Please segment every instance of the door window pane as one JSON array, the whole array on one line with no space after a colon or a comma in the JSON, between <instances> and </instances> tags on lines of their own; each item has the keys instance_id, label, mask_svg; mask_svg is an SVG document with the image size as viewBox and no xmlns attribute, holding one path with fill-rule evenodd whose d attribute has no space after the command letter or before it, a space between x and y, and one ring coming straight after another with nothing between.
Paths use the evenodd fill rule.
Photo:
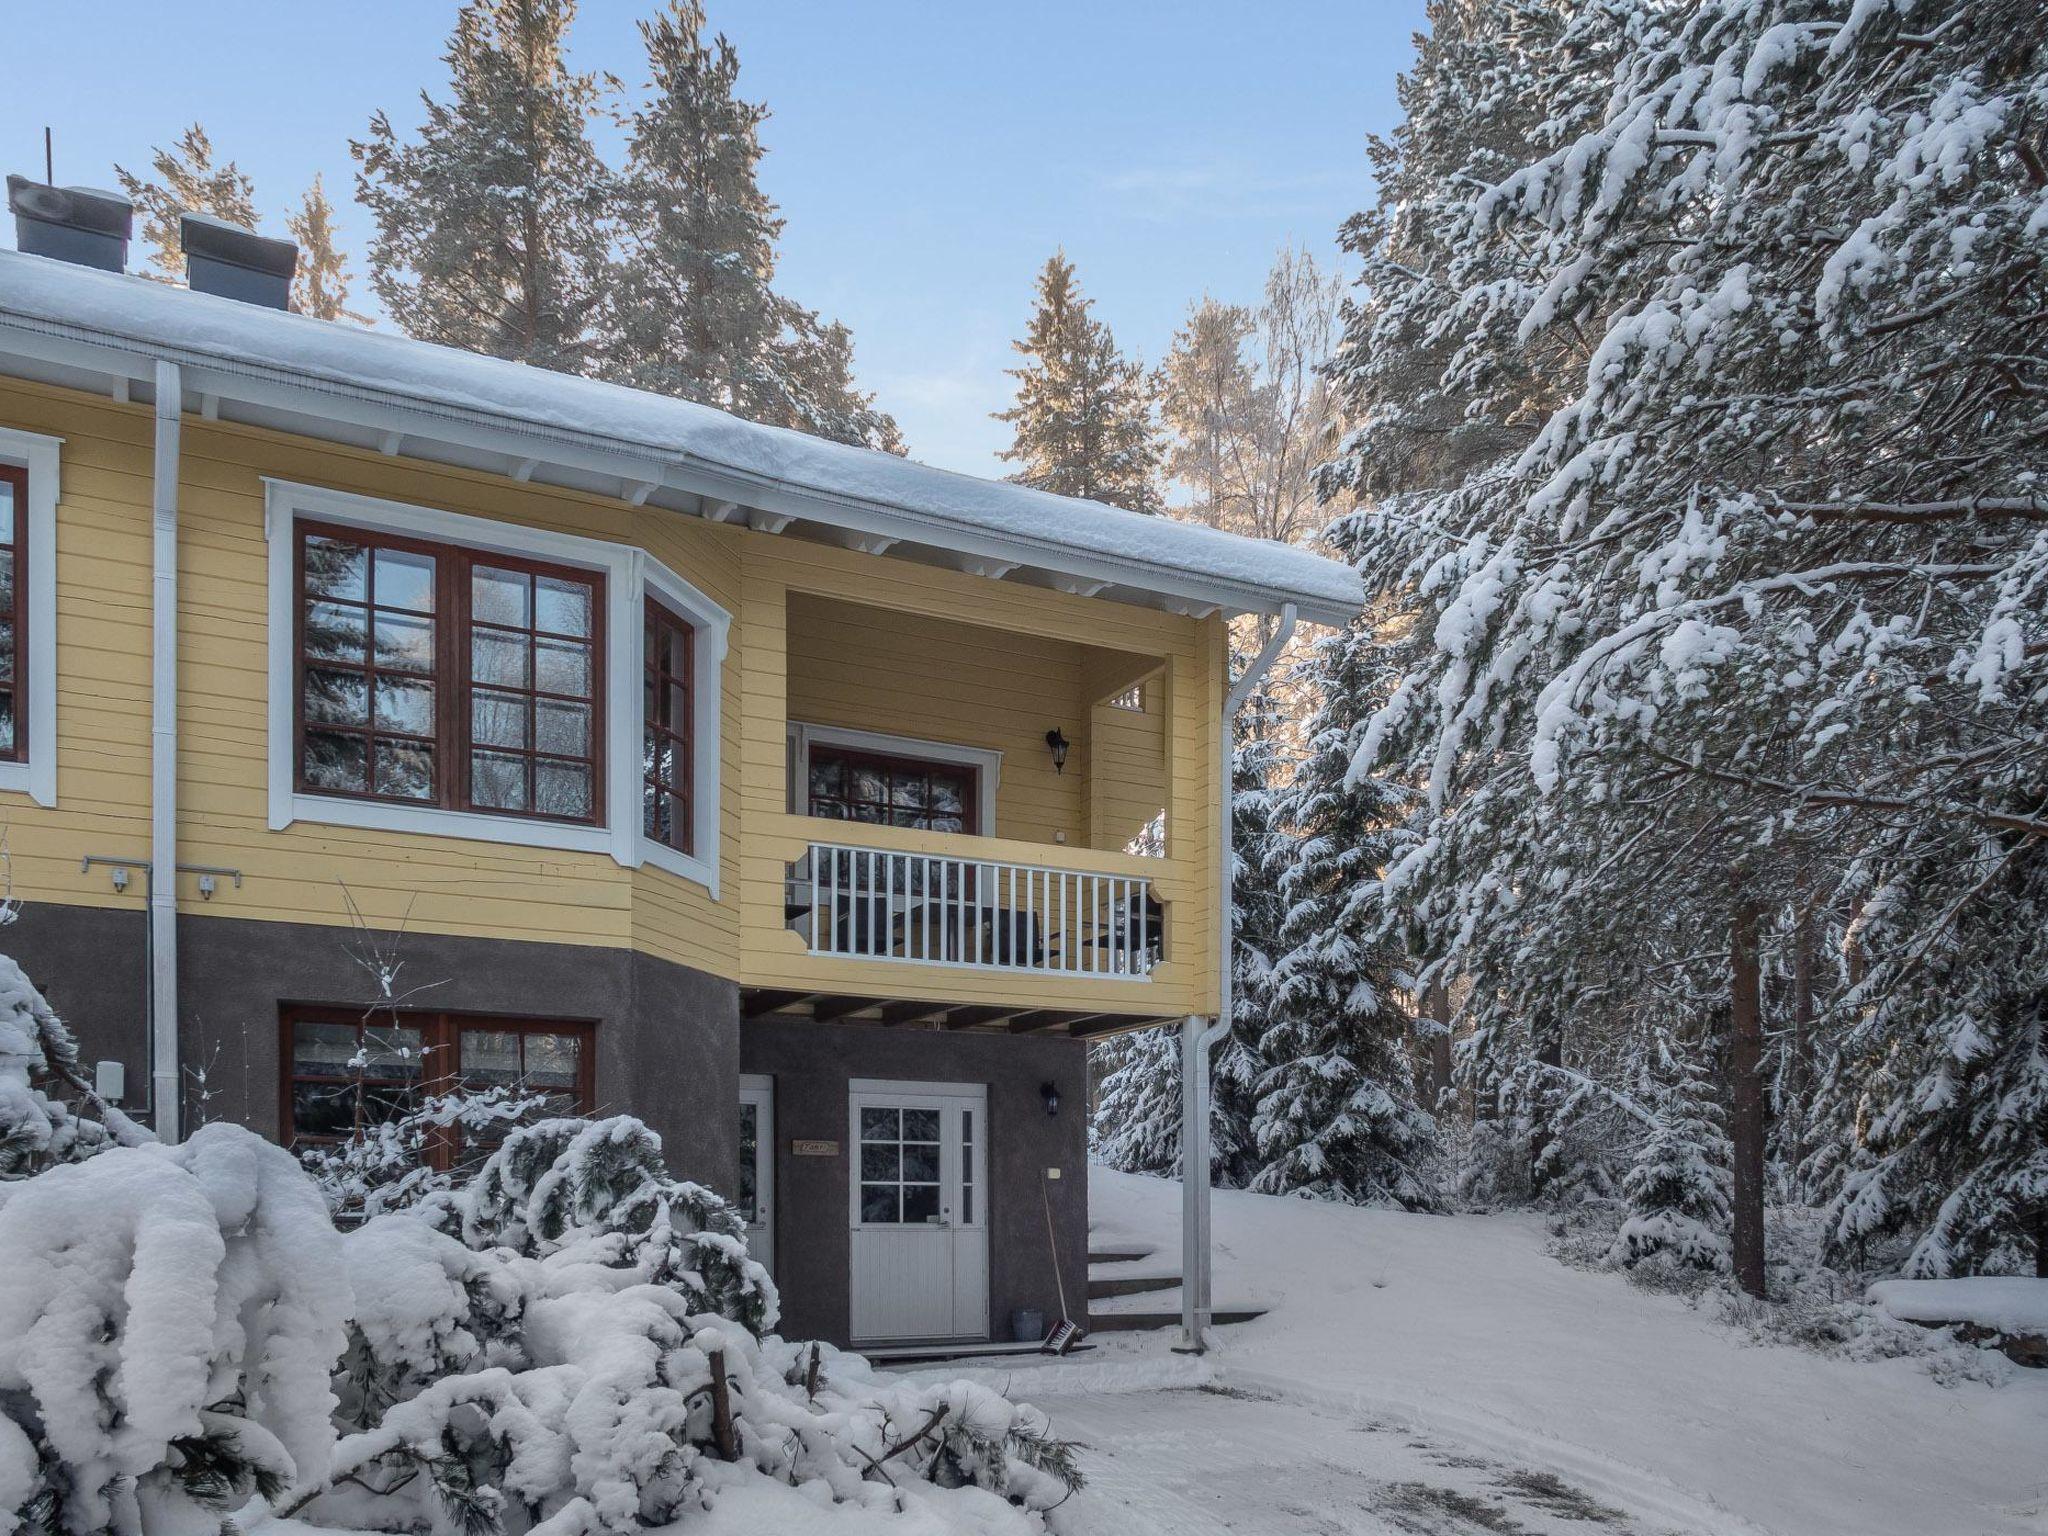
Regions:
<instances>
[{"instance_id":1,"label":"door window pane","mask_svg":"<svg viewBox=\"0 0 2048 1536\"><path fill-rule=\"evenodd\" d=\"M885 1224L898 1224L902 1220L898 1186L893 1184L879 1185L863 1184L861 1198L862 1221L866 1223Z\"/></svg>"},{"instance_id":2,"label":"door window pane","mask_svg":"<svg viewBox=\"0 0 2048 1536\"><path fill-rule=\"evenodd\" d=\"M902 1221L906 1224L927 1223L940 1215L939 1188L936 1184L905 1184L902 1191Z\"/></svg>"},{"instance_id":3,"label":"door window pane","mask_svg":"<svg viewBox=\"0 0 2048 1536\"><path fill-rule=\"evenodd\" d=\"M759 1123L758 1106L750 1101L740 1104L740 1141L738 1207L744 1220L750 1224L758 1220L758 1183Z\"/></svg>"},{"instance_id":4,"label":"door window pane","mask_svg":"<svg viewBox=\"0 0 2048 1536\"><path fill-rule=\"evenodd\" d=\"M900 1111L892 1108L864 1107L861 1112L861 1137L863 1141L893 1141L899 1139Z\"/></svg>"},{"instance_id":5,"label":"door window pane","mask_svg":"<svg viewBox=\"0 0 2048 1536\"><path fill-rule=\"evenodd\" d=\"M906 1108L902 1113L902 1139L907 1142L924 1142L937 1143L940 1139L940 1127L941 1111L930 1108Z\"/></svg>"},{"instance_id":6,"label":"door window pane","mask_svg":"<svg viewBox=\"0 0 2048 1536\"><path fill-rule=\"evenodd\" d=\"M878 1181L898 1181L902 1176L902 1148L892 1143L866 1143L861 1148L861 1172L863 1180Z\"/></svg>"}]
</instances>

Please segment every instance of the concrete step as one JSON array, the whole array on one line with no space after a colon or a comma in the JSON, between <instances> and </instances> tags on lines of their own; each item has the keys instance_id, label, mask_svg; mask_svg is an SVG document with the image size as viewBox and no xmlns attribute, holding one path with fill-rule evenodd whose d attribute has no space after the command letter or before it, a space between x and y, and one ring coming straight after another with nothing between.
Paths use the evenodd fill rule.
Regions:
<instances>
[{"instance_id":1,"label":"concrete step","mask_svg":"<svg viewBox=\"0 0 2048 1536\"><path fill-rule=\"evenodd\" d=\"M1088 1283L1088 1294L1091 1300L1177 1289L1181 1283L1180 1276L1172 1274L1149 1276L1100 1276L1091 1274Z\"/></svg>"},{"instance_id":2,"label":"concrete step","mask_svg":"<svg viewBox=\"0 0 2048 1536\"><path fill-rule=\"evenodd\" d=\"M1181 1318L1179 1311L1118 1311L1114 1312L1091 1312L1089 1327L1091 1333L1153 1330L1180 1326ZM1217 1308L1212 1311L1211 1322L1216 1325L1223 1325L1250 1322L1264 1315L1263 1309L1243 1308Z\"/></svg>"},{"instance_id":3,"label":"concrete step","mask_svg":"<svg viewBox=\"0 0 2048 1536\"><path fill-rule=\"evenodd\" d=\"M1153 1251L1149 1249L1115 1248L1107 1248L1099 1249L1091 1248L1087 1256L1089 1264L1104 1263L1131 1262L1150 1257Z\"/></svg>"}]
</instances>

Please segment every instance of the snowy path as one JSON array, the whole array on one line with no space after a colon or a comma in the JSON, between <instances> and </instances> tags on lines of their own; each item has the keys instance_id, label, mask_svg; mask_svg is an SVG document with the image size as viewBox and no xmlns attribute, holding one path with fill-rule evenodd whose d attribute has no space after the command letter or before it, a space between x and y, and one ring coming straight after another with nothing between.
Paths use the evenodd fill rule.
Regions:
<instances>
[{"instance_id":1,"label":"snowy path","mask_svg":"<svg viewBox=\"0 0 2048 1536\"><path fill-rule=\"evenodd\" d=\"M1205 1362L1170 1355L1168 1334L1101 1334L1087 1357L969 1372L1048 1409L1060 1430L1092 1444L1083 1464L1097 1482L1075 1505L1086 1536L1192 1536L1211 1531L1523 1536L1573 1530L1584 1536L2048 1536L2048 1371L2020 1371L2001 1389L1970 1383L1944 1389L1910 1360L1860 1363L1779 1345L1757 1345L1672 1296L1646 1292L1618 1276L1570 1270L1545 1254L1542 1223L1525 1217L1421 1217L1221 1191L1216 1195L1217 1297L1270 1307L1260 1321L1219 1330ZM1177 1251L1178 1184L1096 1170L1090 1176L1098 1243ZM1574 1520L1515 1487L1548 1488L1547 1477L1618 1517ZM1148 1306L1176 1306L1177 1292L1141 1297ZM1204 1383L1246 1396L1189 1391Z\"/></svg>"},{"instance_id":2,"label":"snowy path","mask_svg":"<svg viewBox=\"0 0 2048 1536\"><path fill-rule=\"evenodd\" d=\"M1185 1389L1042 1400L1059 1433L1086 1441L1090 1485L1076 1506L1077 1536L1209 1536L1213 1531L1265 1536L1629 1536L1650 1536L1651 1530L1548 1474L1502 1463L1379 1422L1321 1411L1229 1389Z\"/></svg>"}]
</instances>

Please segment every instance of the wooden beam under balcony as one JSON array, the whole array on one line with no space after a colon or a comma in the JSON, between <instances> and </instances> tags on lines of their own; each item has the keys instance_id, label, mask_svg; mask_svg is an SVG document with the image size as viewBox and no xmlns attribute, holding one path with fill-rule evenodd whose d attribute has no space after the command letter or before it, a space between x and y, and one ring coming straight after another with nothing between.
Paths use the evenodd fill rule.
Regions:
<instances>
[{"instance_id":1,"label":"wooden beam under balcony","mask_svg":"<svg viewBox=\"0 0 2048 1536\"><path fill-rule=\"evenodd\" d=\"M1053 1032L1079 1025L1105 1016L1096 1013L1054 1009L1041 1009L1020 1013L1007 1021L1006 1028L1012 1034Z\"/></svg>"},{"instance_id":2,"label":"wooden beam under balcony","mask_svg":"<svg viewBox=\"0 0 2048 1536\"><path fill-rule=\"evenodd\" d=\"M951 1008L946 1011L942 1026L948 1030L957 1030L1006 1021L1024 1011L1015 1007L979 1005Z\"/></svg>"},{"instance_id":3,"label":"wooden beam under balcony","mask_svg":"<svg viewBox=\"0 0 2048 1536\"><path fill-rule=\"evenodd\" d=\"M890 1027L922 1022L948 1012L948 1005L943 1003L908 1001L886 1003L882 1008L880 1017L883 1024Z\"/></svg>"},{"instance_id":4,"label":"wooden beam under balcony","mask_svg":"<svg viewBox=\"0 0 2048 1536\"><path fill-rule=\"evenodd\" d=\"M785 1011L811 998L816 994L797 991L757 990L745 995L742 1002L742 1016L749 1019Z\"/></svg>"},{"instance_id":5,"label":"wooden beam under balcony","mask_svg":"<svg viewBox=\"0 0 2048 1536\"><path fill-rule=\"evenodd\" d=\"M832 1022L875 1006L875 999L853 996L818 996L811 1000L811 1018L817 1022Z\"/></svg>"}]
</instances>

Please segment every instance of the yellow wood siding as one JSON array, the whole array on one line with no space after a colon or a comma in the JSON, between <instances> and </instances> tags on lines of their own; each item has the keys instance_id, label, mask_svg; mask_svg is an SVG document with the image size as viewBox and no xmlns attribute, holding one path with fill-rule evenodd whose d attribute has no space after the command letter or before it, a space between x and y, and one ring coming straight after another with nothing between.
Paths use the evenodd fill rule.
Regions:
<instances>
[{"instance_id":1,"label":"yellow wood siding","mask_svg":"<svg viewBox=\"0 0 2048 1536\"><path fill-rule=\"evenodd\" d=\"M759 533L610 500L187 417L180 491L180 860L242 870L204 903L189 876L179 882L185 912L340 926L352 901L369 923L453 934L626 946L747 982L904 996L974 996L1060 1007L1038 977L947 972L937 982L904 964L853 979L845 963L792 954L780 913L781 861L799 832L785 813L785 722L791 717L997 747L1005 753L997 829L1042 862L1090 869L1090 770L1111 772L1124 747L1092 742L1090 689L1134 657L1154 668L1173 848L1154 875L1174 902L1172 957L1154 984L1124 983L1116 1005L1161 1014L1214 1006L1213 822L1223 626ZM624 870L604 854L540 850L418 833L268 823L265 476L644 547L735 615L723 683L721 900L663 870ZM0 383L0 423L64 438L58 528L58 805L49 809L0 791L13 892L24 899L140 908L142 879L117 896L104 870L80 871L85 853L146 860L149 824L150 503L152 422L148 410L56 389ZM1057 724L1078 744L1066 776L1052 774L1042 734Z\"/></svg>"}]
</instances>

